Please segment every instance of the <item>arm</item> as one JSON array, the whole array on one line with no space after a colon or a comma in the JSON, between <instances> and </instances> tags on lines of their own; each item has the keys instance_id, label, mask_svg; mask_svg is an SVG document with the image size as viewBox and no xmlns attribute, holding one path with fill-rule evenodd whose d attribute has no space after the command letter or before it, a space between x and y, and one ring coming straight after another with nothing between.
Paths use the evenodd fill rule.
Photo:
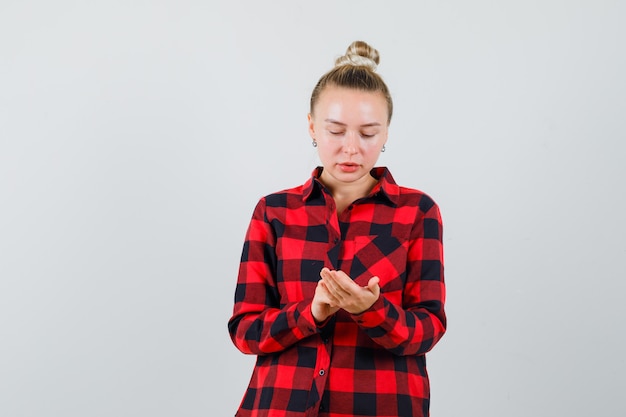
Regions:
<instances>
[{"instance_id":1,"label":"arm","mask_svg":"<svg viewBox=\"0 0 626 417\"><path fill-rule=\"evenodd\" d=\"M271 226L267 219L265 199L262 199L255 208L246 236L240 264L233 313L228 323L228 327L231 338L236 347L244 353L262 355L281 351L318 331L313 319L310 299L280 306L280 296L276 283L276 238Z\"/></svg>"},{"instance_id":2,"label":"arm","mask_svg":"<svg viewBox=\"0 0 626 417\"><path fill-rule=\"evenodd\" d=\"M321 274L322 278L319 285L327 296L330 305L339 307L351 314L353 318L375 342L398 355L422 354L430 350L445 333L446 319L444 311L445 291L443 271L442 225L438 207L433 203L425 214L421 212L413 228L408 250L406 281L404 285L402 305L398 306L389 301L380 291L378 277L372 277L366 287L361 287L342 271L331 271L324 269Z\"/></svg>"},{"instance_id":3,"label":"arm","mask_svg":"<svg viewBox=\"0 0 626 417\"><path fill-rule=\"evenodd\" d=\"M398 355L425 354L441 339L446 329L446 317L444 309L445 297L442 234L442 222L439 209L434 202L430 201L431 204L425 212L421 212L414 225L408 251L406 282L403 289L403 306L394 305L382 294L367 311L353 316L355 320L375 342Z\"/></svg>"}]
</instances>

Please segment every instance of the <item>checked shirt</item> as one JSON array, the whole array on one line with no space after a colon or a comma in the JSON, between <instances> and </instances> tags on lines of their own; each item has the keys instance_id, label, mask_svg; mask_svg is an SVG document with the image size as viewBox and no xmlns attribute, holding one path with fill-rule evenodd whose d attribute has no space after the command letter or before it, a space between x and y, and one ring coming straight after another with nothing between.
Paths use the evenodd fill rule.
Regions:
<instances>
[{"instance_id":1,"label":"checked shirt","mask_svg":"<svg viewBox=\"0 0 626 417\"><path fill-rule=\"evenodd\" d=\"M358 200L338 215L331 194L318 180L323 168L317 167L306 184L261 198L253 213L242 252L233 313L228 325L233 344L243 353L258 355L250 382L236 415L242 417L342 416L413 417L428 416L430 391L424 355L442 338L446 327L441 216L438 207L430 197L420 191L398 186L386 168L374 168L370 174L380 180L368 196ZM380 277L381 295L371 308L360 314L352 315L342 310L321 325L316 325L311 312L311 303L322 267L342 270L363 287L373 275Z\"/></svg>"}]
</instances>

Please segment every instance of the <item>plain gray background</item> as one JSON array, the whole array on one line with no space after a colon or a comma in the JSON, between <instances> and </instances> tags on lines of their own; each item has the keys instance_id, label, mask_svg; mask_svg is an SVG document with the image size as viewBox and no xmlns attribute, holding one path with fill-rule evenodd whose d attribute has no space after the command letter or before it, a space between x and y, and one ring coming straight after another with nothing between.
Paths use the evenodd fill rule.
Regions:
<instances>
[{"instance_id":1,"label":"plain gray background","mask_svg":"<svg viewBox=\"0 0 626 417\"><path fill-rule=\"evenodd\" d=\"M354 39L367 40L382 53L379 70L391 88L396 108L386 152L378 163L389 166L399 183L427 191L440 205L444 215L449 332L429 356L433 416L624 416L623 390L626 386L624 280L625 238L626 41L626 4L621 1L293 1L0 1L0 415L4 417L169 416L233 416L248 381L254 358L237 352L226 333L243 238L254 204L262 195L304 182L318 161L305 127L309 96L316 81Z\"/></svg>"}]
</instances>

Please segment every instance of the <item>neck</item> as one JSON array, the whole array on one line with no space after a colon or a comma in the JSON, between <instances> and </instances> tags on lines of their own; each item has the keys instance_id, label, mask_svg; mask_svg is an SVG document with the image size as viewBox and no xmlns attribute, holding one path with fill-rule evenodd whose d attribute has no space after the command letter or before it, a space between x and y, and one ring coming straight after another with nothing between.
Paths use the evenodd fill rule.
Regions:
<instances>
[{"instance_id":1,"label":"neck","mask_svg":"<svg viewBox=\"0 0 626 417\"><path fill-rule=\"evenodd\" d=\"M319 179L328 189L337 203L343 202L347 205L360 198L366 197L377 183L376 179L370 175L368 175L355 182L347 183L339 182L324 175L324 170Z\"/></svg>"}]
</instances>

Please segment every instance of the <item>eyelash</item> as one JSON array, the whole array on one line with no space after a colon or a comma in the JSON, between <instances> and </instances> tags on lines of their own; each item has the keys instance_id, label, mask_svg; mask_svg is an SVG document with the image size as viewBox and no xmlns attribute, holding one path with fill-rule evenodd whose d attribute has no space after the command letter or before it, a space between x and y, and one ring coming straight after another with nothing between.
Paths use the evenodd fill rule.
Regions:
<instances>
[{"instance_id":1,"label":"eyelash","mask_svg":"<svg viewBox=\"0 0 626 417\"><path fill-rule=\"evenodd\" d=\"M335 136L339 136L344 134L346 132L338 131L329 131L330 134ZM361 133L360 136L364 138L371 138L375 136L375 134L365 134Z\"/></svg>"}]
</instances>

